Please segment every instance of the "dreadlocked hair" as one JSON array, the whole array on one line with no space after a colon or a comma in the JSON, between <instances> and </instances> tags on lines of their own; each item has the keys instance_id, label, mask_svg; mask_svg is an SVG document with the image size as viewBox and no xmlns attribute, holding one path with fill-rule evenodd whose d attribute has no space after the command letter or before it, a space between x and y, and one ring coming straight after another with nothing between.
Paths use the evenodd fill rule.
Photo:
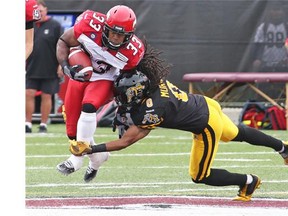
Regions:
<instances>
[{"instance_id":1,"label":"dreadlocked hair","mask_svg":"<svg viewBox=\"0 0 288 216\"><path fill-rule=\"evenodd\" d=\"M145 52L143 57L136 69L136 70L140 71L147 76L150 81L150 91L152 91L157 88L160 83L162 79L166 79L166 78L170 72L169 68L173 65L167 63L166 61L160 58L159 57L161 53L163 52L156 49L147 43L147 42L144 38L143 42L145 47Z\"/></svg>"}]
</instances>

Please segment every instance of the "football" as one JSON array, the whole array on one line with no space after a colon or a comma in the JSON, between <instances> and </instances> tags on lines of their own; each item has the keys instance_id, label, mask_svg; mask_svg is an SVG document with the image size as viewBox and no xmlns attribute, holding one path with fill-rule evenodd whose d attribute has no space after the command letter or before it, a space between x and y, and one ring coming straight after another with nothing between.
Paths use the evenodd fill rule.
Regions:
<instances>
[{"instance_id":1,"label":"football","mask_svg":"<svg viewBox=\"0 0 288 216\"><path fill-rule=\"evenodd\" d=\"M83 67L82 69L77 72L81 72L85 74L85 78L84 79L85 81L89 81L93 73L93 69L90 57L82 49L78 48L71 48L70 51L68 58L68 59L70 66L78 65L82 65Z\"/></svg>"}]
</instances>

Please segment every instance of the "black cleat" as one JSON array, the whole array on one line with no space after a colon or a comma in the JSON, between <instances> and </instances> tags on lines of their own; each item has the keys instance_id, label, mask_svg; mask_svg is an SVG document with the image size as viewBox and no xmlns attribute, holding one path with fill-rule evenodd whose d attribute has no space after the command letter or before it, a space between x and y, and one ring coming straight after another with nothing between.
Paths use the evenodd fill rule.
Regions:
<instances>
[{"instance_id":1,"label":"black cleat","mask_svg":"<svg viewBox=\"0 0 288 216\"><path fill-rule=\"evenodd\" d=\"M32 133L32 128L30 128L27 124L25 127L25 133Z\"/></svg>"},{"instance_id":2,"label":"black cleat","mask_svg":"<svg viewBox=\"0 0 288 216\"><path fill-rule=\"evenodd\" d=\"M57 169L60 173L64 175L68 175L74 172L75 170L71 161L67 160L57 165Z\"/></svg>"},{"instance_id":3,"label":"black cleat","mask_svg":"<svg viewBox=\"0 0 288 216\"><path fill-rule=\"evenodd\" d=\"M251 175L253 179L252 183L248 184L245 184L244 186L239 189L237 197L236 197L232 200L237 201L242 201L246 202L251 200L252 195L256 189L260 187L261 181L259 177L255 175Z\"/></svg>"},{"instance_id":4,"label":"black cleat","mask_svg":"<svg viewBox=\"0 0 288 216\"><path fill-rule=\"evenodd\" d=\"M88 167L84 176L84 181L88 183L89 182L95 178L97 174L97 171L99 171L92 168L89 166Z\"/></svg>"},{"instance_id":5,"label":"black cleat","mask_svg":"<svg viewBox=\"0 0 288 216\"><path fill-rule=\"evenodd\" d=\"M282 153L279 153L282 157L284 160L284 164L287 165L288 165L288 142L286 141L287 142L283 142L285 149Z\"/></svg>"}]
</instances>

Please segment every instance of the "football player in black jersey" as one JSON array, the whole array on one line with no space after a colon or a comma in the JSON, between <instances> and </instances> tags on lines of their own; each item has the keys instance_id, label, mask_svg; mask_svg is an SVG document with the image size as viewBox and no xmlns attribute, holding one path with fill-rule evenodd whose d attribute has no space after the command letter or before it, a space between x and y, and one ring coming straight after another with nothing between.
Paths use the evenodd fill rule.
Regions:
<instances>
[{"instance_id":1,"label":"football player in black jersey","mask_svg":"<svg viewBox=\"0 0 288 216\"><path fill-rule=\"evenodd\" d=\"M71 142L70 151L76 155L80 155L106 151L115 151L123 149L129 146L148 135L150 131L156 127L171 128L190 132L194 134L193 144L191 150L189 170L193 182L214 186L220 186L239 185L239 190L238 195L233 199L241 201L250 201L253 193L260 185L261 181L259 177L253 174L247 174L231 173L224 169L213 168L212 165L217 152L220 139L225 142L232 141L240 142L244 141L253 145L265 146L273 149L283 157L285 163L288 165L288 143L285 143L256 129L248 127L244 125L235 125L222 111L218 102L205 96L194 94L188 94L178 88L166 79L167 69L163 64L159 63L159 59L152 55L149 56L149 48L135 73L122 73L115 82L116 94L116 100L119 106L116 117L114 121L119 127L124 126L126 132L122 134L120 139L93 146L89 146L84 143Z\"/></svg>"}]
</instances>

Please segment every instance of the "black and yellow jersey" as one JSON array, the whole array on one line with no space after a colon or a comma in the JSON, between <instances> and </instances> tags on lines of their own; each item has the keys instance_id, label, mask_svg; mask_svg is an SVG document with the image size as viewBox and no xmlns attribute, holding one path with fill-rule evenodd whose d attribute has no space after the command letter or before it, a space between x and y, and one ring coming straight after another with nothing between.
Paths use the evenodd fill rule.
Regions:
<instances>
[{"instance_id":1,"label":"black and yellow jersey","mask_svg":"<svg viewBox=\"0 0 288 216\"><path fill-rule=\"evenodd\" d=\"M151 96L146 99L138 106L133 107L126 115L126 119L136 125L142 128L153 129L158 126L160 127L167 128L176 129L193 132L193 133L198 134L207 126L209 114L207 104L205 99L202 95L192 94L188 94L177 87L167 80L162 81L158 88L149 95Z\"/></svg>"}]
</instances>

